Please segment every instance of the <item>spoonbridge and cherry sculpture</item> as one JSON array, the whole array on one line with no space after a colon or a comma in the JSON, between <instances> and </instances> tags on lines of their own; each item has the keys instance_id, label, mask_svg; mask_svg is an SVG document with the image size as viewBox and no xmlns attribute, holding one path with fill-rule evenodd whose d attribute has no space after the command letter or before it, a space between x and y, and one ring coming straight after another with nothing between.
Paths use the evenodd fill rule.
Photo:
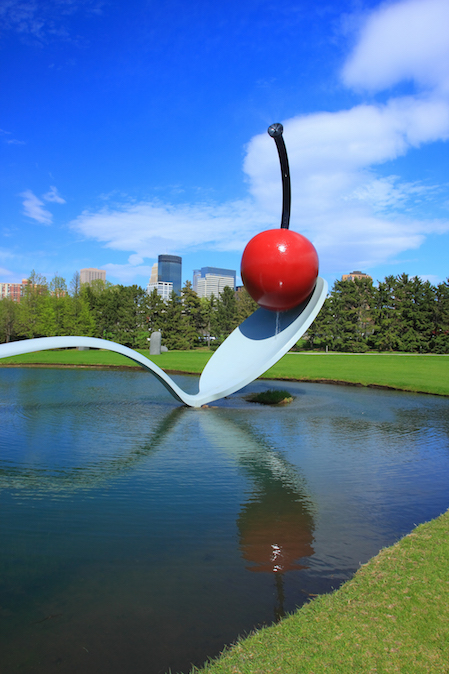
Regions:
<instances>
[{"instance_id":1,"label":"spoonbridge and cherry sculpture","mask_svg":"<svg viewBox=\"0 0 449 674\"><path fill-rule=\"evenodd\" d=\"M191 407L199 407L234 393L253 381L273 365L299 340L319 313L327 294L327 282L318 276L318 257L315 249L308 239L289 229L291 197L288 159L282 135L283 129L282 124L272 124L267 131L275 140L280 159L283 189L283 210L280 228L268 230L257 235L247 244L242 257L241 274L246 289L260 307L228 336L207 363L199 379L199 390L197 394L187 394L163 370L137 351L108 340L78 336L47 337L0 344L0 358L51 349L74 347L85 347L105 349L124 355L147 369L165 386L175 399Z\"/></svg>"}]
</instances>

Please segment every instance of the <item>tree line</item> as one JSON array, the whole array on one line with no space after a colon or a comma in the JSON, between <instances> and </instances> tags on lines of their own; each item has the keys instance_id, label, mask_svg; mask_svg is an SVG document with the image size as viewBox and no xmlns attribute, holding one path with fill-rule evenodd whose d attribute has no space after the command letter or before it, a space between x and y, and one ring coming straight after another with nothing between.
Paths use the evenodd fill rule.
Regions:
<instances>
[{"instance_id":1,"label":"tree line","mask_svg":"<svg viewBox=\"0 0 449 674\"><path fill-rule=\"evenodd\" d=\"M179 296L174 293L168 301L164 301L155 290L150 295L138 285L124 286L98 280L82 285L77 271L68 287L64 278L56 276L48 284L45 278L34 271L30 275L19 304L6 297L0 301L0 343L27 338L74 335L96 337L114 341L134 349L148 347L148 338L153 331L161 331L162 343L169 349L190 349L200 345L217 345L258 307L244 290L237 293L227 286L219 297L201 298L193 291L191 283L187 281Z\"/></svg>"},{"instance_id":2,"label":"tree line","mask_svg":"<svg viewBox=\"0 0 449 674\"><path fill-rule=\"evenodd\" d=\"M434 286L428 281L423 281L418 277L409 277L406 273L396 276L388 276L376 286L368 279L336 281L320 313L307 332L307 347L314 349L325 349L348 352L365 352L369 350L420 353L449 353L449 280Z\"/></svg>"},{"instance_id":3,"label":"tree line","mask_svg":"<svg viewBox=\"0 0 449 674\"><path fill-rule=\"evenodd\" d=\"M19 304L7 298L0 301L0 342L36 337L74 335L97 337L118 342L131 348L147 348L149 335L154 331L162 332L162 343L170 349L189 349L202 345L217 346L258 307L243 288L237 293L227 286L218 297L199 298L188 281L178 297L174 292L167 302L154 291L150 295L138 285L124 286L98 280L88 284L80 284L79 272L75 274L69 286L62 277L56 276L48 284L45 278L33 271ZM350 352L383 351L397 351L419 353L449 353L449 280L434 286L428 281L402 274L398 276L388 276L375 287L370 279L336 281L319 314L305 336L305 348Z\"/></svg>"}]
</instances>

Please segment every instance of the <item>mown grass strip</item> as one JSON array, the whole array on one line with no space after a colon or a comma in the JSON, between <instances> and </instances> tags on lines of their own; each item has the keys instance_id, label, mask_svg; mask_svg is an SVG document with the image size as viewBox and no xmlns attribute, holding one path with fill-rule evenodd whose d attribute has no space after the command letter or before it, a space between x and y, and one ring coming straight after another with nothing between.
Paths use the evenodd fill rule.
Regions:
<instances>
[{"instance_id":1,"label":"mown grass strip","mask_svg":"<svg viewBox=\"0 0 449 674\"><path fill-rule=\"evenodd\" d=\"M49 367L68 366L72 365L80 367L85 366L110 367L130 366L137 365L125 357L110 351L96 350L79 351L75 349L63 349L59 350L51 350L25 354L1 359L0 366L17 365L44 365Z\"/></svg>"},{"instance_id":2,"label":"mown grass strip","mask_svg":"<svg viewBox=\"0 0 449 674\"><path fill-rule=\"evenodd\" d=\"M79 351L75 349L62 349L24 354L23 355L0 359L0 366L17 365L45 365L49 367L68 366L127 367L134 367L139 369L141 366L122 355L106 350L95 350ZM173 371L178 370L184 372L200 373L211 356L212 352L190 352L176 351L150 357L148 350L140 349L139 352L152 360L164 369Z\"/></svg>"},{"instance_id":3,"label":"mown grass strip","mask_svg":"<svg viewBox=\"0 0 449 674\"><path fill-rule=\"evenodd\" d=\"M289 353L262 376L265 378L305 380L330 380L367 385L375 385L410 391L449 395L449 356L441 355L367 354L321 354Z\"/></svg>"},{"instance_id":4,"label":"mown grass strip","mask_svg":"<svg viewBox=\"0 0 449 674\"><path fill-rule=\"evenodd\" d=\"M449 395L449 356L441 355L365 354L361 355L343 354L323 354L289 353L263 375L262 378L313 381L330 381L390 387L395 389L444 395ZM35 353L0 360L0 365L17 364L40 364L50 366L63 365L113 367L140 367L123 356L107 351L94 351L61 350ZM164 370L200 374L212 353L205 351L173 351L150 358ZM148 350L140 350L142 354L148 356Z\"/></svg>"},{"instance_id":5,"label":"mown grass strip","mask_svg":"<svg viewBox=\"0 0 449 674\"><path fill-rule=\"evenodd\" d=\"M213 661L200 670L191 670L205 674L344 674L355 672L362 674L373 672L415 674L446 674L449 670L449 512L431 522L421 525L395 545L382 551L359 570L354 577L333 594L320 596L278 624L261 630L239 642L217 660Z\"/></svg>"}]
</instances>

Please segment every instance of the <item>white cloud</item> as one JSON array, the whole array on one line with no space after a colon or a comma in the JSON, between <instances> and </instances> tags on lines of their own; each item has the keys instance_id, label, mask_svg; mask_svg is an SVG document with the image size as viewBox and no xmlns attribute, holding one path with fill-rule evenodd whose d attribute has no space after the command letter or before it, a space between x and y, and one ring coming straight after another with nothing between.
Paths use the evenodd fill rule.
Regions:
<instances>
[{"instance_id":1,"label":"white cloud","mask_svg":"<svg viewBox=\"0 0 449 674\"><path fill-rule=\"evenodd\" d=\"M437 88L448 93L449 79L449 41L448 37L449 15L449 4L447 0L406 0L395 4L383 5L372 13L361 30L358 43L343 69L343 81L349 86L377 91L385 89L405 80L412 80L421 87Z\"/></svg>"},{"instance_id":2,"label":"white cloud","mask_svg":"<svg viewBox=\"0 0 449 674\"><path fill-rule=\"evenodd\" d=\"M49 202L53 202L61 204L65 204L66 202L59 194L57 188L54 186L50 186L50 190L45 194L41 197L46 201Z\"/></svg>"},{"instance_id":3,"label":"white cloud","mask_svg":"<svg viewBox=\"0 0 449 674\"><path fill-rule=\"evenodd\" d=\"M386 105L360 105L348 110L331 113L317 113L284 121L284 134L287 144L292 181L298 181L298 187L306 181L312 183L321 177L332 181L335 189L340 190L353 180L353 173L376 164L381 164L404 154L410 149L425 143L449 137L449 103L423 98L403 97L389 101ZM253 195L268 207L273 201L273 193L280 190L279 168L276 154L272 149L272 141L266 133L253 137L249 145L244 167L250 181L250 189ZM298 193L307 191L304 187Z\"/></svg>"},{"instance_id":4,"label":"white cloud","mask_svg":"<svg viewBox=\"0 0 449 674\"><path fill-rule=\"evenodd\" d=\"M85 212L70 224L73 228L84 235L105 243L106 247L122 251L132 251L140 258L155 258L161 250L169 254L204 249L226 251L242 250L250 237L264 227L279 225L276 221L258 210L250 200L217 204L178 205L164 204L156 201L122 206L120 210L106 208L97 213Z\"/></svg>"},{"instance_id":5,"label":"white cloud","mask_svg":"<svg viewBox=\"0 0 449 674\"><path fill-rule=\"evenodd\" d=\"M7 139L4 141L8 144L15 145L22 145L26 144L25 141L21 141L16 139Z\"/></svg>"},{"instance_id":6,"label":"white cloud","mask_svg":"<svg viewBox=\"0 0 449 674\"><path fill-rule=\"evenodd\" d=\"M142 264L143 262L143 258L140 256L136 254L131 254L128 259L128 263L133 266L137 266Z\"/></svg>"},{"instance_id":7,"label":"white cloud","mask_svg":"<svg viewBox=\"0 0 449 674\"><path fill-rule=\"evenodd\" d=\"M27 190L18 195L23 197L23 210L24 214L42 224L49 225L52 221L52 214L43 208L44 204L31 190Z\"/></svg>"},{"instance_id":8,"label":"white cloud","mask_svg":"<svg viewBox=\"0 0 449 674\"><path fill-rule=\"evenodd\" d=\"M439 187L402 181L399 176L383 176L377 173L381 165L425 144L449 139L449 42L447 35L449 4L447 0L406 1L382 6L368 17L360 32L358 41L343 70L342 77L346 85L360 89L380 90L411 78L419 89L415 95L392 97L383 103L360 104L348 110L316 113L283 121L292 179L292 228L303 233L313 241L319 252L322 272L337 274L352 268L369 269L393 259L404 251L417 249L429 235L449 232L449 220L419 219L414 210L417 198L432 210L432 200ZM155 258L160 251L182 254L198 249L242 252L249 238L262 229L280 226L281 184L278 157L272 139L265 133L254 137L248 143L244 166L249 181L249 199L221 204L178 205L148 202L84 213L71 223L73 228L115 250L127 251L140 258Z\"/></svg>"},{"instance_id":9,"label":"white cloud","mask_svg":"<svg viewBox=\"0 0 449 674\"><path fill-rule=\"evenodd\" d=\"M366 202L375 213L401 208L404 209L410 208L409 203L417 204L422 202L428 197L432 197L439 194L442 189L438 186L426 186L416 182L412 183L401 183L398 176L389 176L380 178L374 177L363 184L361 184L350 194L345 199L349 201L353 200L355 201Z\"/></svg>"},{"instance_id":10,"label":"white cloud","mask_svg":"<svg viewBox=\"0 0 449 674\"><path fill-rule=\"evenodd\" d=\"M23 210L24 214L42 224L48 225L52 223L53 216L52 213L44 208L44 203L31 190L27 190L19 194L23 199ZM44 201L62 204L67 203L59 194L57 189L55 186L51 186L49 191L41 196Z\"/></svg>"},{"instance_id":11,"label":"white cloud","mask_svg":"<svg viewBox=\"0 0 449 674\"><path fill-rule=\"evenodd\" d=\"M26 144L25 141L18 140L14 138L5 138L4 136L10 136L12 135L10 131L5 131L7 130L0 129L0 136L3 136L3 141L7 144L16 145L22 145Z\"/></svg>"}]
</instances>

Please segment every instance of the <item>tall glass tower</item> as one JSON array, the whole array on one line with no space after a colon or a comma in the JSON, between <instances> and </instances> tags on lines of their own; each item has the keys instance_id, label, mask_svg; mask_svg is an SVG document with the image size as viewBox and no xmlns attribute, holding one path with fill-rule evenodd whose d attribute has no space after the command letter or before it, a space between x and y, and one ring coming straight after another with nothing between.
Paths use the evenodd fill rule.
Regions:
<instances>
[{"instance_id":1,"label":"tall glass tower","mask_svg":"<svg viewBox=\"0 0 449 674\"><path fill-rule=\"evenodd\" d=\"M173 283L173 291L179 295L181 294L182 278L182 257L171 255L158 255L158 281Z\"/></svg>"}]
</instances>

